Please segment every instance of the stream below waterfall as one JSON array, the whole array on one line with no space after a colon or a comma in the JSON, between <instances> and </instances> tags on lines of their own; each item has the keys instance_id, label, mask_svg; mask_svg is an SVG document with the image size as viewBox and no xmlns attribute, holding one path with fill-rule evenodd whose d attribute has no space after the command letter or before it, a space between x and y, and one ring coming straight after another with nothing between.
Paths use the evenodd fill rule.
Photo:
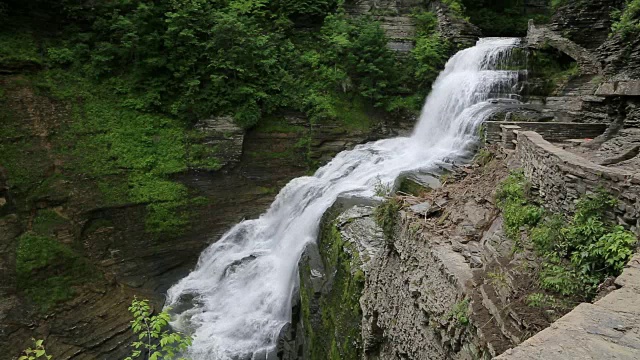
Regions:
<instances>
[{"instance_id":1,"label":"stream below waterfall","mask_svg":"<svg viewBox=\"0 0 640 360\"><path fill-rule=\"evenodd\" d=\"M173 327L195 336L188 356L194 360L265 359L274 351L281 330L292 318L292 298L298 279L297 265L301 254L309 243L315 242L323 213L340 197L358 197L373 198L376 184L392 184L400 174L434 168L442 163L468 158L477 143L477 127L491 114L493 106L486 100L513 92L518 82L518 71L501 70L520 40L509 38L484 38L473 47L459 52L450 59L434 84L412 136L382 140L362 145L341 153L311 176L294 179L282 189L269 209L257 219L240 222L202 253L194 271L169 289L166 305L172 308Z\"/></svg>"}]
</instances>

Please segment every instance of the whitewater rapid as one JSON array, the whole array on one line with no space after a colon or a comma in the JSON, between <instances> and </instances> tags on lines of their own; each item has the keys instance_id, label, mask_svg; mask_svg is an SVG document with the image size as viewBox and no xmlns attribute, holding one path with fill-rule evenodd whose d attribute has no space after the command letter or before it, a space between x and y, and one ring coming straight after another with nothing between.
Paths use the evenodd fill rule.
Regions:
<instances>
[{"instance_id":1,"label":"whitewater rapid","mask_svg":"<svg viewBox=\"0 0 640 360\"><path fill-rule=\"evenodd\" d=\"M435 83L412 136L371 142L341 153L311 176L294 179L282 189L269 209L257 219L244 221L236 225L202 253L194 271L168 290L166 306L173 308L173 327L195 335L188 356L196 360L263 359L274 350L280 331L291 318L291 299L297 282L298 260L306 245L316 241L321 217L337 198L343 196L374 197L374 188L377 183L392 184L401 173L433 168L445 161L460 159L469 156L477 139L477 127L492 111L488 99L513 92L518 80L518 71L498 70L518 43L517 39L483 38L473 47L461 51L451 58Z\"/></svg>"}]
</instances>

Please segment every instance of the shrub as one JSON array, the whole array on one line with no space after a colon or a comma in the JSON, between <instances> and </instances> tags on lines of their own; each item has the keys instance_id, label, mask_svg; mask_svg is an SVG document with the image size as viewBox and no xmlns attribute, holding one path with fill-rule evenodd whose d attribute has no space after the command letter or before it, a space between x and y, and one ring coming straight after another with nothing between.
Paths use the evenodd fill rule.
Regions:
<instances>
[{"instance_id":1,"label":"shrub","mask_svg":"<svg viewBox=\"0 0 640 360\"><path fill-rule=\"evenodd\" d=\"M488 164L493 160L494 156L494 155L491 151L486 148L481 148L477 153L474 158L474 162L480 166L484 166Z\"/></svg>"},{"instance_id":2,"label":"shrub","mask_svg":"<svg viewBox=\"0 0 640 360\"><path fill-rule=\"evenodd\" d=\"M395 198L390 198L376 207L374 215L376 222L382 229L385 236L387 240L392 240L394 236L394 232L400 210L402 206L399 200Z\"/></svg>"},{"instance_id":3,"label":"shrub","mask_svg":"<svg viewBox=\"0 0 640 360\"><path fill-rule=\"evenodd\" d=\"M544 213L543 208L527 203L527 197L530 185L526 181L522 172L512 172L509 176L500 186L496 194L497 203L503 214L505 234L518 243L520 239L521 230L523 227L530 228L538 224Z\"/></svg>"},{"instance_id":4,"label":"shrub","mask_svg":"<svg viewBox=\"0 0 640 360\"><path fill-rule=\"evenodd\" d=\"M32 339L34 343L33 347L28 348L22 352L25 355L21 355L17 360L33 360L42 359L51 360L52 356L47 354L45 348L43 344L43 340L38 340Z\"/></svg>"},{"instance_id":5,"label":"shrub","mask_svg":"<svg viewBox=\"0 0 640 360\"><path fill-rule=\"evenodd\" d=\"M179 332L172 332L168 330L170 318L167 309L154 316L147 300L139 300L135 297L129 309L134 318L131 322L131 328L139 340L132 343L133 350L131 356L125 359L130 360L142 357L152 360L168 359L187 360L179 354L192 344L192 338Z\"/></svg>"},{"instance_id":6,"label":"shrub","mask_svg":"<svg viewBox=\"0 0 640 360\"><path fill-rule=\"evenodd\" d=\"M469 314L469 309L470 299L465 299L457 303L456 303L446 317L449 320L454 320L458 325L462 326L466 326L470 323Z\"/></svg>"},{"instance_id":7,"label":"shrub","mask_svg":"<svg viewBox=\"0 0 640 360\"><path fill-rule=\"evenodd\" d=\"M529 307L541 308L548 307L552 307L556 306L557 301L554 297L546 294L538 293L528 294L526 302Z\"/></svg>"},{"instance_id":8,"label":"shrub","mask_svg":"<svg viewBox=\"0 0 640 360\"><path fill-rule=\"evenodd\" d=\"M633 35L640 33L640 0L627 0L627 1L623 10L617 10L613 12L612 16L615 20L612 26L612 33L616 34L617 33L621 34L625 39Z\"/></svg>"},{"instance_id":9,"label":"shrub","mask_svg":"<svg viewBox=\"0 0 640 360\"><path fill-rule=\"evenodd\" d=\"M618 276L633 254L634 247L637 242L635 235L614 223L610 214L618 201L604 190L599 190L592 194L587 194L578 200L573 218L569 219L557 214L550 214L544 218L545 214L542 208L532 203L529 187L522 172L512 172L506 180L499 186L496 196L497 204L503 214L505 234L519 244L522 230L526 230L530 241L538 255L544 260L540 274L540 283L543 288L567 296L578 296L588 300L593 296L598 284L608 277Z\"/></svg>"}]
</instances>

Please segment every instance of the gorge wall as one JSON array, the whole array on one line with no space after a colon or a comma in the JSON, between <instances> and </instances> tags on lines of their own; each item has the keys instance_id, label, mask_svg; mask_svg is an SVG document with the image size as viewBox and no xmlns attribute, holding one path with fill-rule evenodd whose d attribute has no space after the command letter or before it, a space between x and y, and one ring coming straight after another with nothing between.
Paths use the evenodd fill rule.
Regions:
<instances>
[{"instance_id":1,"label":"gorge wall","mask_svg":"<svg viewBox=\"0 0 640 360\"><path fill-rule=\"evenodd\" d=\"M0 167L0 287L2 299L0 306L0 349L11 358L27 347L32 337L46 339L48 353L59 359L118 359L129 353L131 315L127 309L134 296L149 299L156 309L163 307L165 290L190 270L203 249L231 226L244 218L256 217L269 206L278 190L292 178L304 175L310 168L327 161L338 152L370 140L397 135L411 126L410 122L390 121L375 115L367 116L367 122L349 127L337 120L320 128L312 128L307 118L298 113L288 113L274 118L259 128L246 132L225 118L215 118L199 122L190 134L190 150L192 157L186 170L172 175L172 180L186 187L183 200L188 206L189 224L176 233L155 233L147 225L149 200L135 201L104 198L102 183L106 179L114 191L127 184L127 172L95 178L68 168L73 160L69 153L61 150L69 145L60 135L77 121L67 110L64 103L35 91L32 84L15 75L3 75L0 80L5 87L2 99L11 111L3 113L1 126L16 126L16 134L3 131L0 141L3 150L1 163L12 168L10 172ZM37 234L37 239L52 239L43 245L52 246L60 258L43 271L60 274L71 281L72 292L43 307L41 297L35 301L25 295L25 288L16 288L16 254L18 246L27 234ZM40 280L33 287L50 299L54 290L67 287L46 283L41 269L28 274ZM84 264L78 273L64 273L59 262ZM74 250L71 255L62 257L63 253L57 242ZM215 164L205 161L208 155L220 160ZM16 152L24 144L29 144L28 151ZM164 214L167 220L173 219L173 214ZM300 139L308 140L301 147ZM92 274L87 280L83 273ZM73 141L86 141L80 137Z\"/></svg>"}]
</instances>

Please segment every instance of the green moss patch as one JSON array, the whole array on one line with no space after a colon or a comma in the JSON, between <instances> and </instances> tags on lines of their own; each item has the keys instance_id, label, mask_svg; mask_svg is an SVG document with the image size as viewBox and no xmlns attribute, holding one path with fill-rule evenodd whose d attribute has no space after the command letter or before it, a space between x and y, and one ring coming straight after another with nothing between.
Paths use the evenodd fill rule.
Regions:
<instances>
[{"instance_id":1,"label":"green moss patch","mask_svg":"<svg viewBox=\"0 0 640 360\"><path fill-rule=\"evenodd\" d=\"M360 358L362 354L361 331L361 322L362 314L359 302L364 286L364 273L359 268L361 263L356 249L348 242L343 240L337 227L333 221L329 221L322 229L319 245L322 259L325 265L326 273L331 275L335 269L330 291L316 299L311 286L307 281L311 276L311 271L307 263L301 269L301 296L303 321L307 338L310 342L309 346L311 359L316 360L355 360ZM318 307L317 314L311 314L312 303L317 303Z\"/></svg>"},{"instance_id":2,"label":"green moss patch","mask_svg":"<svg viewBox=\"0 0 640 360\"><path fill-rule=\"evenodd\" d=\"M49 209L45 209L37 212L37 213L33 221L33 227L32 229L35 233L45 235L53 235L55 231L66 224L68 224L68 220L64 218L54 211Z\"/></svg>"},{"instance_id":3,"label":"green moss patch","mask_svg":"<svg viewBox=\"0 0 640 360\"><path fill-rule=\"evenodd\" d=\"M71 299L76 293L76 287L98 277L97 272L86 260L70 248L47 236L38 235L34 233L26 233L19 237L16 258L16 268L18 289L42 311L48 311L57 304Z\"/></svg>"},{"instance_id":4,"label":"green moss patch","mask_svg":"<svg viewBox=\"0 0 640 360\"><path fill-rule=\"evenodd\" d=\"M27 31L22 31L18 33L8 33L0 32L0 68L11 69L23 69L26 67L37 67L43 64L43 58L39 51L38 45L32 34Z\"/></svg>"}]
</instances>

